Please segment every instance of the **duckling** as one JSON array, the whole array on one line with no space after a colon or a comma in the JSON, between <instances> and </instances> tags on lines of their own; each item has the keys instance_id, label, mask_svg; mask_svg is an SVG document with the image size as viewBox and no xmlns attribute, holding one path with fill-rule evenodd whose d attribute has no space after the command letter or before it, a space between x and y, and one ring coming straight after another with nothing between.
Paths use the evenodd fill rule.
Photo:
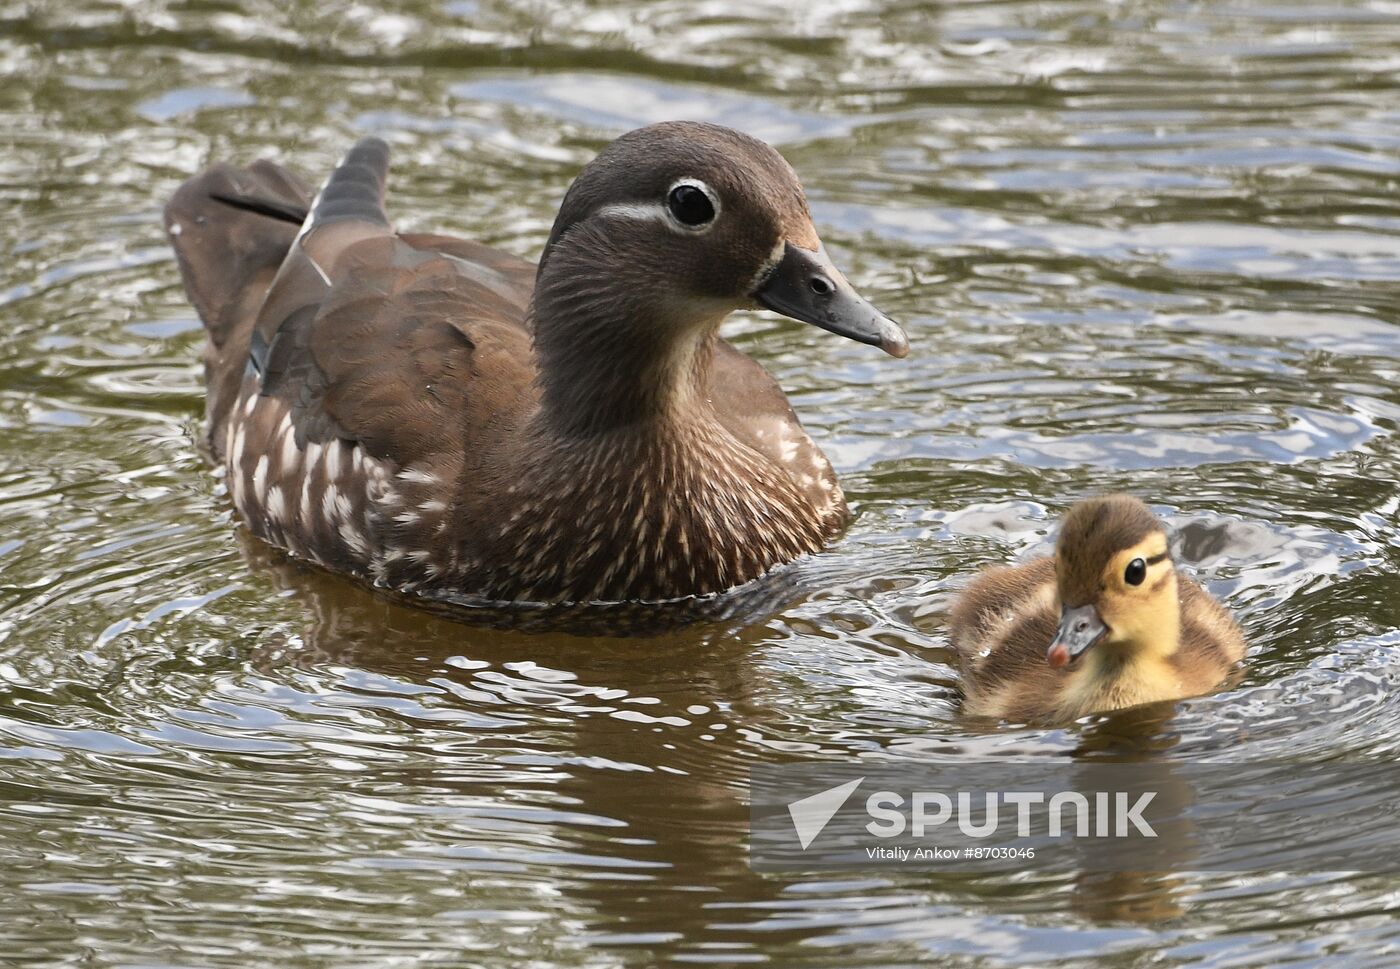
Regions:
<instances>
[{"instance_id":1,"label":"duckling","mask_svg":"<svg viewBox=\"0 0 1400 969\"><path fill-rule=\"evenodd\" d=\"M1079 502L1065 516L1053 557L1043 557L1021 565L984 570L960 595L950 614L950 640L959 660L964 684L964 709L968 714L1022 722L1067 722L1097 712L1206 694L1219 685L1245 656L1244 634L1224 607L1193 581L1176 572L1164 526L1141 501L1126 495L1112 495Z\"/></svg>"},{"instance_id":2,"label":"duckling","mask_svg":"<svg viewBox=\"0 0 1400 969\"><path fill-rule=\"evenodd\" d=\"M835 473L767 371L718 336L719 325L733 310L763 307L902 357L909 349L903 330L858 295L825 254L796 175L776 150L752 137L712 124L674 122L638 129L612 142L579 174L564 198L538 265L474 242L434 234L396 233L384 208L389 147L373 137L356 144L313 201L300 177L266 160L242 169L219 164L183 184L164 211L185 288L206 327L207 445L224 468L232 504L254 535L311 562L407 593L547 603L672 599L721 592L823 547L844 529L850 515Z\"/></svg>"}]
</instances>

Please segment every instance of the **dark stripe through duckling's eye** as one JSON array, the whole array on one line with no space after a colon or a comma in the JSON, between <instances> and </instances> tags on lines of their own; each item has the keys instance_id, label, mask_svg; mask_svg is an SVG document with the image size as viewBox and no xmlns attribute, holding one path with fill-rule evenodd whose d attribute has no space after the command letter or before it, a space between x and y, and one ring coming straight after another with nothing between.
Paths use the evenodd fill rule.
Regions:
<instances>
[{"instance_id":1,"label":"dark stripe through duckling's eye","mask_svg":"<svg viewBox=\"0 0 1400 969\"><path fill-rule=\"evenodd\" d=\"M668 196L667 203L670 210L677 220L686 226L699 227L711 221L715 216L715 208L709 197L702 189L690 184L681 184L672 189Z\"/></svg>"}]
</instances>

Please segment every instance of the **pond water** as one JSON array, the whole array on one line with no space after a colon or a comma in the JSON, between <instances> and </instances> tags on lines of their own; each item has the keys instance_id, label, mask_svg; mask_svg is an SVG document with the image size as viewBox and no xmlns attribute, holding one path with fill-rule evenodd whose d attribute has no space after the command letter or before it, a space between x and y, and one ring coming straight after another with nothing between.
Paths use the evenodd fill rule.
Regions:
<instances>
[{"instance_id":1,"label":"pond water","mask_svg":"<svg viewBox=\"0 0 1400 969\"><path fill-rule=\"evenodd\" d=\"M1104 884L1062 875L969 876L922 871L757 875L747 863L747 771L756 764L978 758L1395 759L1400 728L1400 6L1390 0L1325 5L1053 2L570 3L410 0L385 13L355 0L0 1L0 685L0 959L33 966L770 965L1359 965L1400 964L1400 880L1382 875L1166 874ZM358 134L384 133L395 147L390 206L401 228L444 229L534 257L570 178L606 141L630 127L675 116L723 121L774 142L802 175L827 246L863 292L907 326L915 349L905 362L768 315L737 316L726 332L774 373L842 476L859 518L833 551L795 567L800 589L778 609L653 636L604 638L470 626L403 608L248 541L198 450L201 336L158 222L162 204L184 178L212 160L272 156L318 179ZM1179 529L1194 572L1239 615L1252 643L1246 676L1141 731L1097 721L1046 731L963 720L944 632L947 605L963 576L1045 547L1057 516L1079 496L1121 488L1145 497Z\"/></svg>"}]
</instances>

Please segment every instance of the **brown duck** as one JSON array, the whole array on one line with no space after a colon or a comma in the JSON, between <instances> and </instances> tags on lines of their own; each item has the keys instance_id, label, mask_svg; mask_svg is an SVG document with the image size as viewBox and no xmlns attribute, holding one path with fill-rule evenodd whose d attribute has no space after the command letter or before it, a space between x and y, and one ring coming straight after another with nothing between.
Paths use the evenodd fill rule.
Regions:
<instances>
[{"instance_id":1,"label":"brown duck","mask_svg":"<svg viewBox=\"0 0 1400 969\"><path fill-rule=\"evenodd\" d=\"M730 311L761 306L903 357L909 348L902 330L855 293L823 251L795 173L772 147L734 131L705 123L668 123L630 132L606 147L577 177L564 199L538 266L474 242L439 235L395 233L383 206L389 149L376 138L357 143L314 200L295 174L264 160L242 169L219 164L183 184L166 208L165 221L188 293L206 327L208 445L225 468L232 502L253 533L301 558L399 590L540 602L658 600L719 592L821 548L847 524L848 509L831 465L802 428L778 385L761 367L717 336Z\"/></svg>"},{"instance_id":2,"label":"brown duck","mask_svg":"<svg viewBox=\"0 0 1400 969\"><path fill-rule=\"evenodd\" d=\"M1174 567L1164 526L1141 501L1122 494L1086 500L1072 507L1063 523L1054 554L1019 566L992 568L980 574L956 600L950 618L950 636L962 670L966 713L1021 722L1067 722L1093 713L1204 694L1220 685L1245 655L1243 632L1222 605Z\"/></svg>"}]
</instances>

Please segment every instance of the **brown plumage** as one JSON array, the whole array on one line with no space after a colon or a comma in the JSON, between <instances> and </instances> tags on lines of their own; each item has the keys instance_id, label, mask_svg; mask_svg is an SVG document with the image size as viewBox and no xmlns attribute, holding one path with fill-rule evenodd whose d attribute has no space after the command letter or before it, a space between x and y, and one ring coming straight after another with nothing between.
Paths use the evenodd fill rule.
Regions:
<instances>
[{"instance_id":1,"label":"brown plumage","mask_svg":"<svg viewBox=\"0 0 1400 969\"><path fill-rule=\"evenodd\" d=\"M830 464L802 429L780 388L761 367L717 337L718 324L734 309L762 305L901 356L908 350L901 330L853 292L822 250L795 175L773 148L713 124L674 123L642 129L617 140L584 169L564 199L539 267L479 244L435 235L395 233L383 208L389 149L371 138L354 147L307 212L310 192L297 176L265 160L242 169L220 164L185 183L167 206L165 220L188 293L207 328L208 443L225 468L232 501L255 535L324 566L405 591L549 602L665 599L722 591L823 546L847 524L848 509Z\"/></svg>"},{"instance_id":2,"label":"brown plumage","mask_svg":"<svg viewBox=\"0 0 1400 969\"><path fill-rule=\"evenodd\" d=\"M1175 571L1164 527L1140 501L1121 494L1080 502L1065 516L1054 556L984 571L959 596L950 615L950 637L961 666L966 713L1020 722L1059 722L1139 704L1201 695L1219 686L1245 655L1243 633L1227 611L1196 583Z\"/></svg>"}]
</instances>

